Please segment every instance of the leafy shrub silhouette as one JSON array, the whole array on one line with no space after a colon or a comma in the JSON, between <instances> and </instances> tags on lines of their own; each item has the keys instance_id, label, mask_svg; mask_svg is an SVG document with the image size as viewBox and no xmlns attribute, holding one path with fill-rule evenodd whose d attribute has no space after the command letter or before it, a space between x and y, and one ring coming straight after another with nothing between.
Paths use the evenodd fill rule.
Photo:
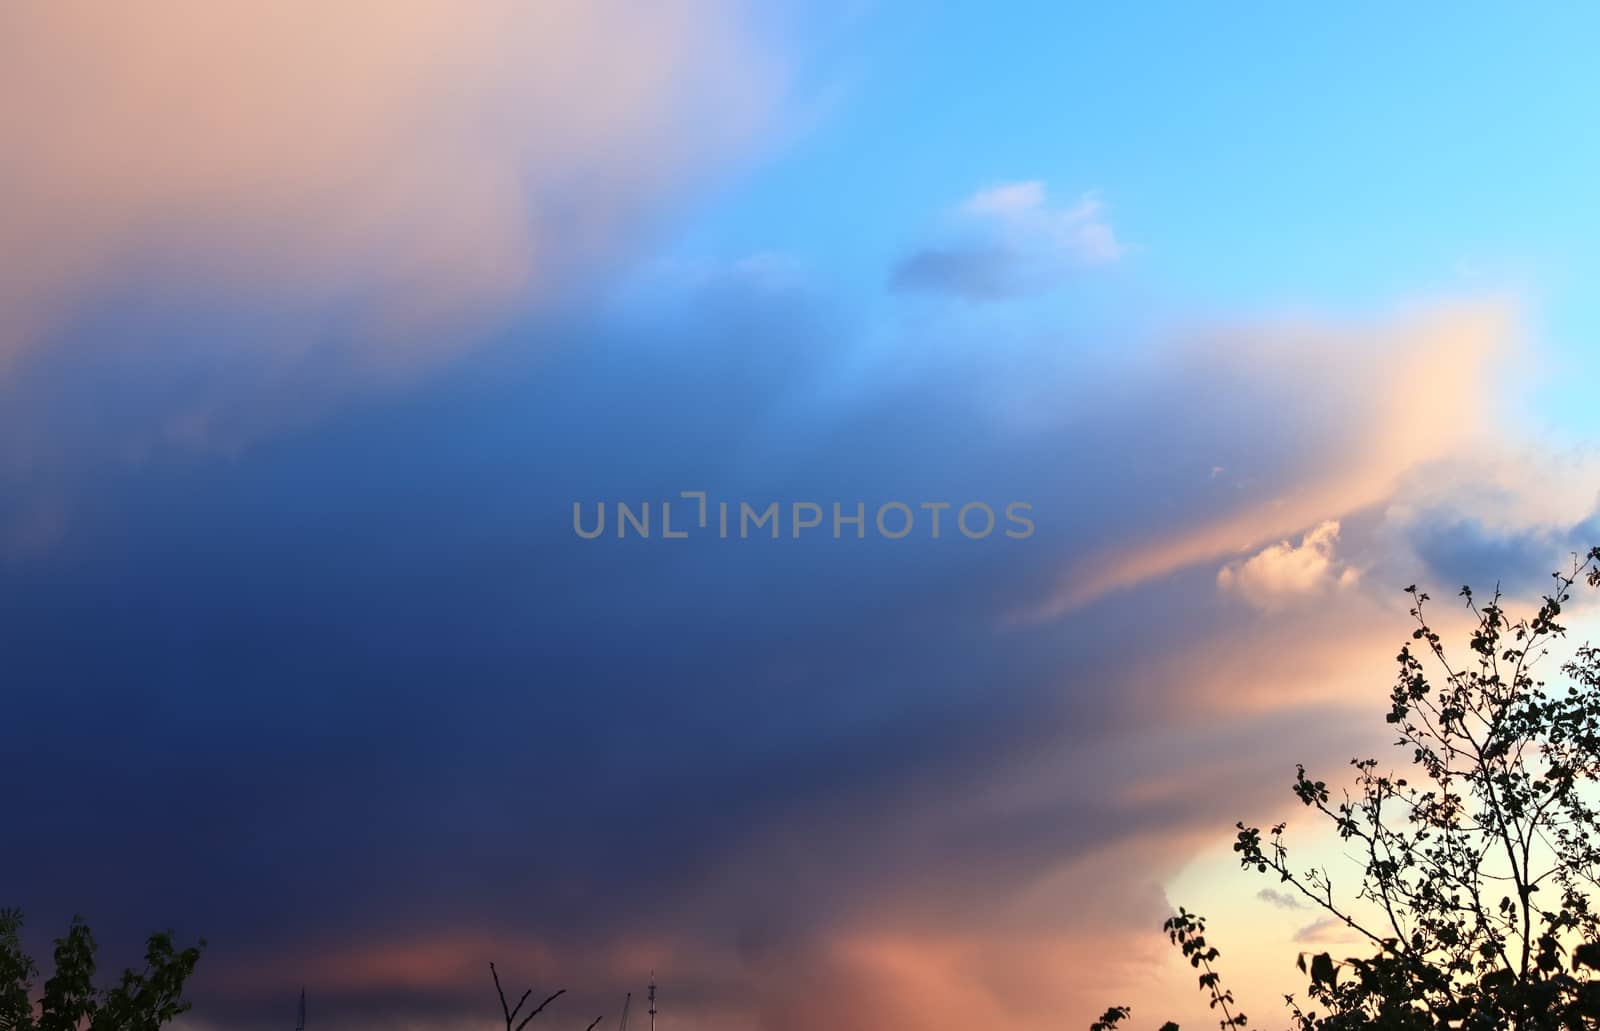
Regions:
<instances>
[{"instance_id":1,"label":"leafy shrub silhouette","mask_svg":"<svg viewBox=\"0 0 1600 1031\"><path fill-rule=\"evenodd\" d=\"M101 990L94 987L97 945L86 923L75 917L66 935L55 941L53 974L45 981L37 1007L32 999L33 979L39 974L35 963L21 950L20 933L23 921L20 910L0 910L0 1031L153 1031L191 1008L182 997L183 987L198 963L204 941L181 951L175 948L170 933L151 934L147 942L144 971L125 970L115 986Z\"/></svg>"},{"instance_id":2,"label":"leafy shrub silhouette","mask_svg":"<svg viewBox=\"0 0 1600 1031\"><path fill-rule=\"evenodd\" d=\"M1476 622L1466 663L1454 663L1425 615L1430 596L1408 586L1416 628L1397 656L1398 671L1386 717L1410 763L1410 777L1382 771L1377 759L1352 760L1354 785L1338 794L1298 766L1293 787L1297 799L1329 820L1340 839L1358 852L1359 885L1351 896L1340 897L1326 868L1299 871L1291 864L1282 823L1266 831L1239 822L1234 847L1243 868L1270 875L1367 941L1371 955L1339 960L1330 953L1299 957L1298 969L1308 977L1305 1008L1292 995L1284 997L1294 1031L1428 1031L1514 1028L1520 1031L1577 1031L1600 1026L1600 917L1592 893L1600 881L1600 649L1583 644L1561 668L1566 684L1557 688L1535 678L1535 668L1567 629L1558 621L1578 581L1600 588L1600 547L1574 559L1531 619L1514 620L1503 610L1500 589L1483 605L1466 586L1459 593ZM1224 1031L1249 1027L1212 965L1220 953L1204 939L1204 919L1181 909L1164 928L1194 968ZM1116 1005L1091 1026L1092 1031L1112 1031L1130 1017L1130 1007Z\"/></svg>"}]
</instances>

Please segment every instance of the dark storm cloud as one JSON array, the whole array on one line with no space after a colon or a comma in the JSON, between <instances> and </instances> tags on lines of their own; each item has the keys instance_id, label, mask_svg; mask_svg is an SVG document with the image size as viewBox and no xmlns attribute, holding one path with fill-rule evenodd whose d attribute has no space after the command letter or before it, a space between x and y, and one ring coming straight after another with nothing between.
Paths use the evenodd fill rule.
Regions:
<instances>
[{"instance_id":1,"label":"dark storm cloud","mask_svg":"<svg viewBox=\"0 0 1600 1031\"><path fill-rule=\"evenodd\" d=\"M1231 626L1210 606L1212 569L1184 572L1157 594L1122 594L1056 623L1014 624L1007 615L1056 589L1059 570L1082 557L1232 512L1300 476L1337 437L1249 356L1213 352L1133 374L1061 361L1059 353L962 349L868 370L869 391L848 389L859 337L811 297L719 292L630 323L537 326L415 392L263 440L231 458L158 448L132 467L69 448L51 476L73 505L61 543L47 554L7 561L0 622L7 686L6 756L28 774L29 832L6 850L4 876L45 926L82 910L114 941L163 923L214 941L198 1010L228 1027L268 1026L271 1007L309 981L338 1020L479 1009L482 952L508 952L546 977L597 990L643 976L615 943L673 961L683 998L760 1013L780 995L773 964L824 972L843 962L833 941L865 925L1000 935L1042 919L1009 903L1020 887L1116 845L1226 823L1242 796L1189 773L1178 790L1153 788L1221 749L1283 767L1289 759L1243 745L1259 722L1207 725L1200 696L1156 675L1158 663ZM674 500L683 489L749 502L1026 501L1034 505L1034 537L768 540L579 540L571 525L571 503ZM1064 927L1143 925L1162 905L1147 876L1122 873L1096 890L1131 915L1062 911ZM58 419L96 403L94 380L47 379L59 441L95 432ZM141 425L149 397L103 394L109 425ZM1216 464L1255 472L1260 492L1211 476Z\"/></svg>"}]
</instances>

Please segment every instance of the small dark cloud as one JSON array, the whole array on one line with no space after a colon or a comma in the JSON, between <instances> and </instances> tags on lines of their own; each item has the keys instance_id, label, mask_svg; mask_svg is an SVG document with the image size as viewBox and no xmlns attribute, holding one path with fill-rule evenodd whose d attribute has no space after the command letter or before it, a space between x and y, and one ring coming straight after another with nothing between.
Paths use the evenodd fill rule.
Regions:
<instances>
[{"instance_id":1,"label":"small dark cloud","mask_svg":"<svg viewBox=\"0 0 1600 1031\"><path fill-rule=\"evenodd\" d=\"M966 247L926 248L909 255L896 266L890 277L890 289L899 292L930 292L950 294L978 301L998 300L1028 292L1019 256L1008 248L997 246L968 246Z\"/></svg>"},{"instance_id":2,"label":"small dark cloud","mask_svg":"<svg viewBox=\"0 0 1600 1031\"><path fill-rule=\"evenodd\" d=\"M962 205L951 232L910 253L893 268L888 282L891 290L941 293L976 301L992 301L1046 291L1064 282L1077 270L1119 261L1126 252L1104 215L1098 198L1090 192L1068 206L1051 205L1041 180L1006 183L977 192Z\"/></svg>"},{"instance_id":3,"label":"small dark cloud","mask_svg":"<svg viewBox=\"0 0 1600 1031\"><path fill-rule=\"evenodd\" d=\"M1260 900L1268 903L1276 908L1287 910L1303 910L1308 908L1305 902L1295 896L1269 888L1259 890L1256 897Z\"/></svg>"}]
</instances>

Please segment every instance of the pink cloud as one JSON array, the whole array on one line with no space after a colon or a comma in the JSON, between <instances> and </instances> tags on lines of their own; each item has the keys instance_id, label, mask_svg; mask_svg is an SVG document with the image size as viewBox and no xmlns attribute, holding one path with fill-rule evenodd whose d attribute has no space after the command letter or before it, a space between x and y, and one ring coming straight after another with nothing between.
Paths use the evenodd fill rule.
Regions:
<instances>
[{"instance_id":1,"label":"pink cloud","mask_svg":"<svg viewBox=\"0 0 1600 1031\"><path fill-rule=\"evenodd\" d=\"M1487 442L1483 414L1494 410L1499 362L1513 352L1510 314L1501 306L1484 304L1439 309L1379 326L1263 326L1239 333L1213 334L1168 356L1186 375L1223 384L1227 389L1201 404L1232 405L1256 392L1272 397L1285 430L1316 436L1301 458L1301 468L1264 497L1242 500L1224 513L1174 527L1160 535L1077 561L1062 574L1059 589L1021 618L1051 619L1105 596L1192 565L1224 559L1259 548L1263 543L1386 501L1417 469L1471 453ZM1479 412L1479 419L1462 421L1460 411ZM1263 422L1257 432L1273 433L1271 422Z\"/></svg>"},{"instance_id":2,"label":"pink cloud","mask_svg":"<svg viewBox=\"0 0 1600 1031\"><path fill-rule=\"evenodd\" d=\"M771 67L734 4L711 0L639 5L611 1L528 4L398 0L377 10L296 0L226 4L168 0L129 9L65 0L8 7L0 16L0 148L23 159L0 163L8 214L0 232L0 364L23 358L98 290L137 279L144 293L203 291L282 313L333 304L352 311L370 363L407 362L461 340L462 327L558 289L641 231L662 199L748 136L772 95ZM280 349L298 333L255 342Z\"/></svg>"}]
</instances>

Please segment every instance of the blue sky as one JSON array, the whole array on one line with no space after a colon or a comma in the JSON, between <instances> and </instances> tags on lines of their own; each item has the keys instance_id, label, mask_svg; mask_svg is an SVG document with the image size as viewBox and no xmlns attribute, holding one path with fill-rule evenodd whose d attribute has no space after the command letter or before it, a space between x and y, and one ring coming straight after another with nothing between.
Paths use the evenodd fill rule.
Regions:
<instances>
[{"instance_id":1,"label":"blue sky","mask_svg":"<svg viewBox=\"0 0 1600 1031\"><path fill-rule=\"evenodd\" d=\"M823 20L809 51L795 58L793 135L779 133L772 156L697 208L670 251L721 259L772 250L793 256L840 289L874 297L877 275L937 214L986 184L1039 178L1067 197L1098 190L1137 255L1137 285L1114 284L1125 315L1155 302L1172 316L1286 307L1358 312L1408 302L1419 295L1504 291L1526 296L1563 381L1595 371L1589 339L1596 314L1583 286L1595 256L1595 213L1568 201L1582 195L1600 156L1579 126L1594 88L1581 49L1594 12L1566 4L1517 15L1429 6L1349 5L1315 14L1154 4L1131 12L1037 4L926 8L882 3ZM1072 297L1077 308L1103 297L1103 283ZM1573 403L1572 390L1552 384L1555 395Z\"/></svg>"},{"instance_id":2,"label":"blue sky","mask_svg":"<svg viewBox=\"0 0 1600 1031\"><path fill-rule=\"evenodd\" d=\"M1201 1008L1156 930L1176 903L1252 937L1239 984L1275 998L1300 920L1233 883L1227 828L1287 813L1284 773L1298 761L1330 770L1367 747L1405 619L1401 585L1502 581L1525 603L1568 552L1600 542L1592 271L1598 268L1589 9L1347 5L1313 14L1186 6L633 3L413 3L377 23L352 6L171 1L134 14L70 2L8 9L0 29L0 265L0 750L23 779L27 832L0 860L37 943L82 911L119 955L154 925L213 943L195 983L194 1031L280 1026L304 984L317 1012L348 1027L456 1028L483 1013L483 965L573 989L574 1012L608 1010L656 970L668 999L663 1029L1061 1027L1139 993L1185 1020ZM693 491L784 511L782 539L583 539L572 507L671 503L678 527ZM931 537L925 504L1030 504L1034 534ZM867 511L864 538L789 530L794 503ZM872 512L899 501L919 520L903 541L872 531Z\"/></svg>"}]
</instances>

